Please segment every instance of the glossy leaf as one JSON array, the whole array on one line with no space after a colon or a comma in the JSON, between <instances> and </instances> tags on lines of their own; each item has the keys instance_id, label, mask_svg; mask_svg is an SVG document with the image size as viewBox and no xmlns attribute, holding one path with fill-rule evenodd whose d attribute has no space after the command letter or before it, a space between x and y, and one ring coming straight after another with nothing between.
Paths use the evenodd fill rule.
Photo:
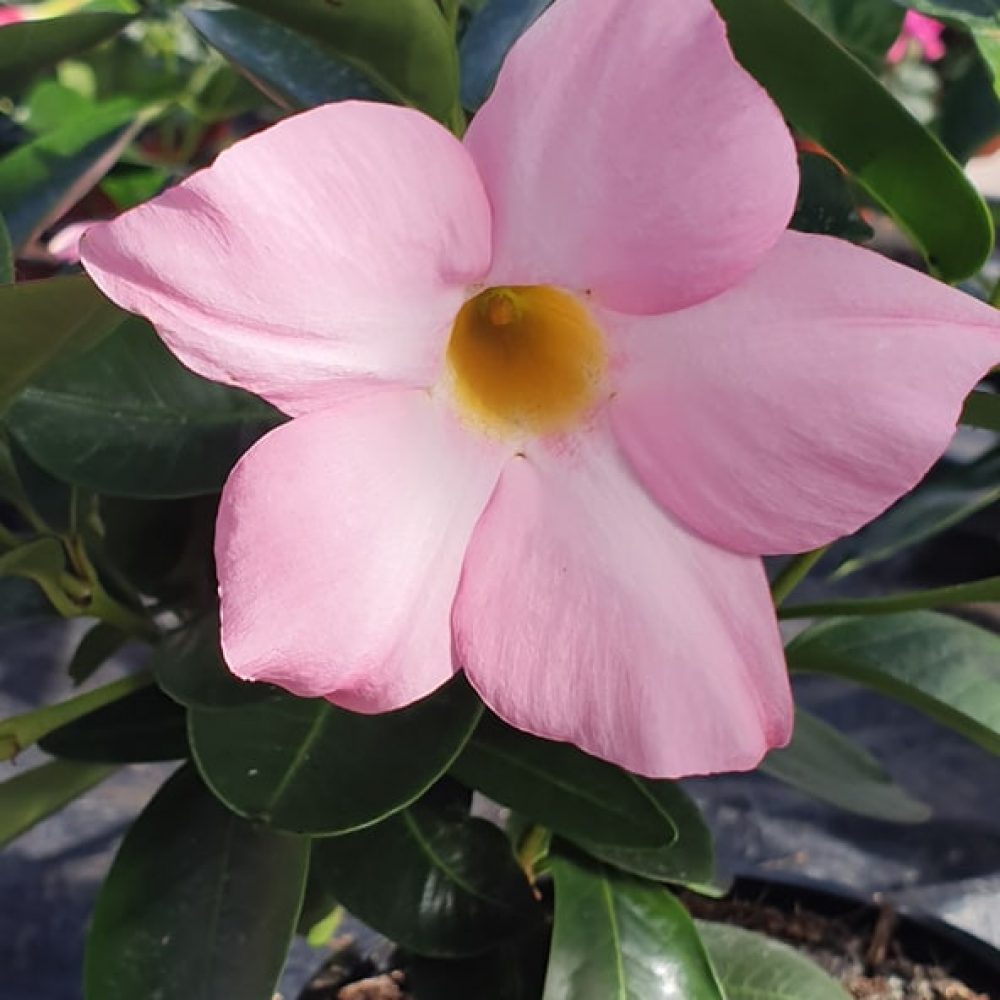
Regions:
<instances>
[{"instance_id":1,"label":"glossy leaf","mask_svg":"<svg viewBox=\"0 0 1000 1000\"><path fill-rule=\"evenodd\" d=\"M800 183L798 199L789 227L798 231L830 235L856 242L863 242L873 237L873 231L861 217L845 177L835 163L827 157L810 153L799 155Z\"/></svg>"},{"instance_id":2,"label":"glossy leaf","mask_svg":"<svg viewBox=\"0 0 1000 1000\"><path fill-rule=\"evenodd\" d=\"M84 978L86 1000L134 1000L154 993L158 1000L216 1000L223 996L243 1000L271 1000L294 931L307 869L309 845L305 839L256 827L229 812L209 795L190 768L184 768L159 791L126 835L98 897L86 946Z\"/></svg>"},{"instance_id":3,"label":"glossy leaf","mask_svg":"<svg viewBox=\"0 0 1000 1000\"><path fill-rule=\"evenodd\" d=\"M490 0L474 15L465 32L460 46L461 98L463 106L471 111L477 110L489 96L507 52L516 41L550 4L553 0Z\"/></svg>"},{"instance_id":4,"label":"glossy leaf","mask_svg":"<svg viewBox=\"0 0 1000 1000\"><path fill-rule=\"evenodd\" d=\"M727 887L719 878L716 871L712 835L694 801L674 782L653 780L630 776L632 780L677 833L676 841L666 846L650 848L595 844L578 837L571 838L576 845L594 857L624 871L652 880L681 885L709 895L717 895Z\"/></svg>"},{"instance_id":5,"label":"glossy leaf","mask_svg":"<svg viewBox=\"0 0 1000 1000\"><path fill-rule=\"evenodd\" d=\"M696 927L723 987L726 1000L849 1000L850 996L839 983L805 955L789 946L766 936L738 927L698 920Z\"/></svg>"},{"instance_id":6,"label":"glossy leaf","mask_svg":"<svg viewBox=\"0 0 1000 1000\"><path fill-rule=\"evenodd\" d=\"M145 321L132 316L94 349L54 366L25 389L9 409L8 426L19 443L37 463L60 478L100 493L136 497L177 497L211 493L220 489L236 460L258 438L281 421L280 414L253 396L198 377L175 360Z\"/></svg>"},{"instance_id":7,"label":"glossy leaf","mask_svg":"<svg viewBox=\"0 0 1000 1000\"><path fill-rule=\"evenodd\" d=\"M552 944L543 1000L720 1000L725 998L690 916L674 896L660 886L618 875L599 867L591 867L566 857L552 856L551 865L555 889L555 918Z\"/></svg>"},{"instance_id":8,"label":"glossy leaf","mask_svg":"<svg viewBox=\"0 0 1000 1000\"><path fill-rule=\"evenodd\" d=\"M319 877L335 899L355 916L390 939L419 954L440 957L457 957L487 951L522 932L539 910L524 875L514 860L508 840L493 823L423 800L376 825L355 833L314 841L309 881Z\"/></svg>"},{"instance_id":9,"label":"glossy leaf","mask_svg":"<svg viewBox=\"0 0 1000 1000\"><path fill-rule=\"evenodd\" d=\"M118 652L127 640L127 636L115 627L102 622L97 622L83 636L74 653L68 669L69 677L77 684L83 683L95 673L113 656Z\"/></svg>"},{"instance_id":10,"label":"glossy leaf","mask_svg":"<svg viewBox=\"0 0 1000 1000\"><path fill-rule=\"evenodd\" d=\"M460 781L533 821L546 826L567 837L584 839L589 843L620 846L661 848L674 842L678 832L627 772L586 754L568 744L544 740L510 728L491 715L486 715L451 771Z\"/></svg>"},{"instance_id":11,"label":"glossy leaf","mask_svg":"<svg viewBox=\"0 0 1000 1000\"><path fill-rule=\"evenodd\" d=\"M244 9L185 9L185 16L204 39L228 59L274 102L287 110L303 110L328 102L349 99L378 100L381 93L357 70L332 56L321 44L275 21Z\"/></svg>"},{"instance_id":12,"label":"glossy leaf","mask_svg":"<svg viewBox=\"0 0 1000 1000\"><path fill-rule=\"evenodd\" d=\"M837 619L817 624L793 640L786 649L789 665L794 670L822 673L865 684L887 695L910 704L995 753L1000 753L1000 637L965 621L932 612L917 612L870 619Z\"/></svg>"},{"instance_id":13,"label":"glossy leaf","mask_svg":"<svg viewBox=\"0 0 1000 1000\"><path fill-rule=\"evenodd\" d=\"M0 158L0 211L5 217L14 249L23 248L92 189L111 168L141 128L147 117L138 113L132 100L114 103L72 120L53 131L40 136Z\"/></svg>"},{"instance_id":14,"label":"glossy leaf","mask_svg":"<svg viewBox=\"0 0 1000 1000\"><path fill-rule=\"evenodd\" d=\"M117 767L70 761L52 761L18 774L0 783L0 847L4 846L49 816L54 814L98 784L115 771Z\"/></svg>"},{"instance_id":15,"label":"glossy leaf","mask_svg":"<svg viewBox=\"0 0 1000 1000\"><path fill-rule=\"evenodd\" d=\"M106 336L122 322L125 315L106 299L85 275L0 287L0 412L18 391L59 358L88 348Z\"/></svg>"},{"instance_id":16,"label":"glossy leaf","mask_svg":"<svg viewBox=\"0 0 1000 1000\"><path fill-rule=\"evenodd\" d=\"M70 14L61 17L29 21L5 26L0 38L0 91L23 82L33 72L76 53L83 51L114 35L132 20L132 16L108 12Z\"/></svg>"},{"instance_id":17,"label":"glossy leaf","mask_svg":"<svg viewBox=\"0 0 1000 1000\"><path fill-rule=\"evenodd\" d=\"M131 763L176 760L186 758L188 751L184 710L157 688L151 686L137 691L115 702L97 709L53 731L39 741L40 748L58 758L84 761L114 763Z\"/></svg>"},{"instance_id":18,"label":"glossy leaf","mask_svg":"<svg viewBox=\"0 0 1000 1000\"><path fill-rule=\"evenodd\" d=\"M798 708L793 738L788 747L770 752L759 767L763 772L807 794L845 810L879 820L901 823L919 823L930 817L930 809L897 786L876 759L863 748L818 718Z\"/></svg>"},{"instance_id":19,"label":"glossy leaf","mask_svg":"<svg viewBox=\"0 0 1000 1000\"><path fill-rule=\"evenodd\" d=\"M952 282L975 273L993 250L992 220L980 196L938 140L914 119L866 68L786 0L714 0L725 20L736 57L765 87L791 123L829 152L885 207L926 256L930 267L944 279Z\"/></svg>"},{"instance_id":20,"label":"glossy leaf","mask_svg":"<svg viewBox=\"0 0 1000 1000\"><path fill-rule=\"evenodd\" d=\"M216 794L239 814L288 830L319 835L345 833L377 823L415 801L447 770L475 727L483 708L461 677L429 697L405 709L380 715L361 715L338 709L322 699L301 699L279 693L262 702L226 709L192 709L189 714L189 734L196 762L203 777Z\"/></svg>"},{"instance_id":21,"label":"glossy leaf","mask_svg":"<svg viewBox=\"0 0 1000 1000\"><path fill-rule=\"evenodd\" d=\"M334 55L364 75L378 90L397 102L418 108L446 124L452 119L458 98L458 75L457 58L449 27L438 4L424 0L338 0L337 4L322 0L235 0L236 5L265 15L326 45Z\"/></svg>"}]
</instances>

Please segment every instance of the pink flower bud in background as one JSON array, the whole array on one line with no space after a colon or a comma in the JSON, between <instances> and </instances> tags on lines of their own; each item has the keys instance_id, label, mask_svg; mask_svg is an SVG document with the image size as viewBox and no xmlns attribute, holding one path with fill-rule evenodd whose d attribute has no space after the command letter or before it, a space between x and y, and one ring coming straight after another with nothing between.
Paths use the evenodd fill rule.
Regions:
<instances>
[{"instance_id":1,"label":"pink flower bud in background","mask_svg":"<svg viewBox=\"0 0 1000 1000\"><path fill-rule=\"evenodd\" d=\"M910 10L905 17L900 35L889 50L886 57L889 64L896 64L902 61L912 45L917 49L922 57L930 62L938 61L945 55L946 47L941 37L945 27L941 22L918 12Z\"/></svg>"}]
</instances>

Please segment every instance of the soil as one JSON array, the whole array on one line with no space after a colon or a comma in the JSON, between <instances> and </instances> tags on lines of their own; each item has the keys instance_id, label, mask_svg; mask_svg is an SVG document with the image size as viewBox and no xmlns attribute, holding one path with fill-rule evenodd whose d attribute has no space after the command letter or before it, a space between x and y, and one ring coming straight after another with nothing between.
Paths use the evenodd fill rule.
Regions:
<instances>
[{"instance_id":1,"label":"soil","mask_svg":"<svg viewBox=\"0 0 1000 1000\"><path fill-rule=\"evenodd\" d=\"M896 913L889 907L883 907L873 926L867 919L862 926L852 926L851 920L826 916L797 907L790 911L746 900L713 900L691 895L684 900L693 915L702 919L727 923L760 932L787 943L806 954L842 983L855 1000L1000 1000L972 989L954 977L942 965L918 963L909 958L895 935Z\"/></svg>"}]
</instances>

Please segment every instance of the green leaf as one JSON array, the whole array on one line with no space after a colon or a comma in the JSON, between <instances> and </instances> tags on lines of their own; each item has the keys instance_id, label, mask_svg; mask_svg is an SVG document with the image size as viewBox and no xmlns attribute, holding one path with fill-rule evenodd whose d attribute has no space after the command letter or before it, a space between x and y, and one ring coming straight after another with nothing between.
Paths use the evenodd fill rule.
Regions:
<instances>
[{"instance_id":1,"label":"green leaf","mask_svg":"<svg viewBox=\"0 0 1000 1000\"><path fill-rule=\"evenodd\" d=\"M677 832L677 839L667 846L650 848L597 844L578 837L572 838L575 844L594 857L624 871L649 879L684 886L704 894L718 895L728 887L717 876L715 864L712 835L694 801L674 782L629 776L665 819Z\"/></svg>"},{"instance_id":2,"label":"green leaf","mask_svg":"<svg viewBox=\"0 0 1000 1000\"><path fill-rule=\"evenodd\" d=\"M187 496L218 492L238 457L260 436L283 420L274 410L252 395L203 379L187 370L173 357L145 321L132 316L94 349L55 365L26 388L10 407L7 423L12 434L33 460L59 478L97 492L120 496L154 498Z\"/></svg>"},{"instance_id":3,"label":"green leaf","mask_svg":"<svg viewBox=\"0 0 1000 1000\"><path fill-rule=\"evenodd\" d=\"M983 200L937 139L914 119L866 68L786 0L714 0L727 23L730 42L738 59L766 88L791 123L826 149L883 205L926 256L930 267L945 280L955 281L977 272L993 248L993 225Z\"/></svg>"},{"instance_id":4,"label":"green leaf","mask_svg":"<svg viewBox=\"0 0 1000 1000\"><path fill-rule=\"evenodd\" d=\"M105 663L120 650L127 640L127 636L117 628L102 622L97 622L88 630L79 643L68 668L69 677L78 685L87 680Z\"/></svg>"},{"instance_id":5,"label":"green leaf","mask_svg":"<svg viewBox=\"0 0 1000 1000\"><path fill-rule=\"evenodd\" d=\"M690 916L673 895L659 886L612 874L598 867L588 867L566 857L552 856L551 865L555 886L555 917L552 947L542 1000L724 1000L724 996Z\"/></svg>"},{"instance_id":6,"label":"green leaf","mask_svg":"<svg viewBox=\"0 0 1000 1000\"><path fill-rule=\"evenodd\" d=\"M885 821L901 823L919 823L930 817L930 809L896 785L878 761L863 748L821 720L797 708L794 735L789 746L769 753L759 768L764 773L816 798L853 813Z\"/></svg>"},{"instance_id":7,"label":"green leaf","mask_svg":"<svg viewBox=\"0 0 1000 1000\"><path fill-rule=\"evenodd\" d=\"M726 1000L849 1000L850 996L841 985L811 960L788 945L743 928L697 920L696 925L700 937L722 984Z\"/></svg>"},{"instance_id":8,"label":"green leaf","mask_svg":"<svg viewBox=\"0 0 1000 1000\"><path fill-rule=\"evenodd\" d=\"M0 37L0 91L23 82L29 74L76 53L81 52L114 35L132 20L132 16L113 13L77 13L59 17L6 25Z\"/></svg>"},{"instance_id":9,"label":"green leaf","mask_svg":"<svg viewBox=\"0 0 1000 1000\"><path fill-rule=\"evenodd\" d=\"M795 5L805 13L818 25L856 55L876 67L900 33L905 14L901 6L892 0L794 0Z\"/></svg>"},{"instance_id":10,"label":"green leaf","mask_svg":"<svg viewBox=\"0 0 1000 1000\"><path fill-rule=\"evenodd\" d=\"M452 119L458 100L458 77L457 56L449 27L438 5L427 0L340 0L336 4L323 0L236 0L236 5L253 10L321 42L337 57L361 73L380 91L397 102L419 108L447 125Z\"/></svg>"},{"instance_id":11,"label":"green leaf","mask_svg":"<svg viewBox=\"0 0 1000 1000\"><path fill-rule=\"evenodd\" d=\"M21 388L61 356L86 349L105 337L123 321L125 315L108 301L86 276L81 275L0 287L0 412Z\"/></svg>"},{"instance_id":12,"label":"green leaf","mask_svg":"<svg viewBox=\"0 0 1000 1000\"><path fill-rule=\"evenodd\" d=\"M994 753L1000 753L1000 637L959 619L931 612L915 612L874 619L837 619L817 624L793 640L786 649L789 668L835 676L865 684L887 695L910 704Z\"/></svg>"},{"instance_id":13,"label":"green leaf","mask_svg":"<svg viewBox=\"0 0 1000 1000\"><path fill-rule=\"evenodd\" d=\"M119 700L99 708L53 731L39 741L40 748L53 756L73 760L112 763L132 763L177 760L187 757L188 751L184 710L157 688L151 686L134 692Z\"/></svg>"},{"instance_id":14,"label":"green leaf","mask_svg":"<svg viewBox=\"0 0 1000 1000\"><path fill-rule=\"evenodd\" d=\"M901 6L920 11L934 17L942 17L956 20L972 28L984 28L1000 22L1000 0L896 0Z\"/></svg>"},{"instance_id":15,"label":"green leaf","mask_svg":"<svg viewBox=\"0 0 1000 1000\"><path fill-rule=\"evenodd\" d=\"M546 934L524 935L518 942L498 947L480 956L458 960L443 960L405 954L394 954L393 963L403 971L408 992L420 1000L457 1000L462 997L478 1000L538 1000L543 990L545 967L548 956L548 939Z\"/></svg>"},{"instance_id":16,"label":"green leaf","mask_svg":"<svg viewBox=\"0 0 1000 1000\"><path fill-rule=\"evenodd\" d=\"M3 847L38 823L57 812L98 784L115 771L117 767L67 761L53 761L16 775L0 784L0 847Z\"/></svg>"},{"instance_id":17,"label":"green leaf","mask_svg":"<svg viewBox=\"0 0 1000 1000\"><path fill-rule=\"evenodd\" d=\"M302 699L283 694L273 695L263 702L226 709L192 709L189 714L190 741L199 770L212 790L237 813L284 829L319 835L344 833L372 825L414 802L445 772L468 739L483 709L469 687L459 678L431 696L405 709L380 715L361 715L338 709L322 699Z\"/></svg>"},{"instance_id":18,"label":"green leaf","mask_svg":"<svg viewBox=\"0 0 1000 1000\"><path fill-rule=\"evenodd\" d=\"M808 153L799 155L800 183L798 199L789 227L798 231L830 235L856 242L863 242L873 237L873 231L861 217L845 177L829 157Z\"/></svg>"},{"instance_id":19,"label":"green leaf","mask_svg":"<svg viewBox=\"0 0 1000 1000\"><path fill-rule=\"evenodd\" d=\"M553 0L489 0L472 19L463 36L460 48L461 96L463 106L471 111L477 110L490 95L504 59L512 46L550 4Z\"/></svg>"},{"instance_id":20,"label":"green leaf","mask_svg":"<svg viewBox=\"0 0 1000 1000\"><path fill-rule=\"evenodd\" d=\"M490 950L524 930L539 910L525 877L515 862L507 837L491 823L424 799L378 824L355 833L314 841L309 881L319 877L335 899L357 917L387 937L418 954L445 958L469 955Z\"/></svg>"},{"instance_id":21,"label":"green leaf","mask_svg":"<svg viewBox=\"0 0 1000 1000\"><path fill-rule=\"evenodd\" d=\"M983 391L974 391L966 399L960 419L960 423L971 426L990 430L996 432L1000 432L1000 395Z\"/></svg>"},{"instance_id":22,"label":"green leaf","mask_svg":"<svg viewBox=\"0 0 1000 1000\"><path fill-rule=\"evenodd\" d=\"M308 840L255 827L226 810L206 792L191 768L183 768L159 791L126 835L98 897L86 946L84 978L86 1000L126 1000L155 995L158 1000L219 1000L222 996L246 1000L271 1000L294 931L308 863Z\"/></svg>"},{"instance_id":23,"label":"green leaf","mask_svg":"<svg viewBox=\"0 0 1000 1000\"><path fill-rule=\"evenodd\" d=\"M321 44L275 21L248 11L224 9L188 9L183 13L203 38L242 71L266 95L285 110L303 110L328 102L350 99L378 100L382 95L361 73L331 55Z\"/></svg>"},{"instance_id":24,"label":"green leaf","mask_svg":"<svg viewBox=\"0 0 1000 1000\"><path fill-rule=\"evenodd\" d=\"M8 229L2 214L0 214L0 285L8 285L14 282L14 262L13 249Z\"/></svg>"},{"instance_id":25,"label":"green leaf","mask_svg":"<svg viewBox=\"0 0 1000 1000\"><path fill-rule=\"evenodd\" d=\"M22 249L92 189L112 167L149 117L138 113L134 102L127 100L101 107L29 142L0 158L0 213L5 217L14 249Z\"/></svg>"},{"instance_id":26,"label":"green leaf","mask_svg":"<svg viewBox=\"0 0 1000 1000\"><path fill-rule=\"evenodd\" d=\"M158 645L149 662L149 667L154 673L161 688L176 701L188 708L218 709L262 701L280 694L272 685L242 681L235 677L225 665L221 654L218 618L209 617L169 635Z\"/></svg>"},{"instance_id":27,"label":"green leaf","mask_svg":"<svg viewBox=\"0 0 1000 1000\"><path fill-rule=\"evenodd\" d=\"M82 612L82 605L76 605L63 586L66 565L63 545L54 537L43 537L16 547L0 556L0 576L14 576L32 581L39 586L57 611L65 617L72 617Z\"/></svg>"},{"instance_id":28,"label":"green leaf","mask_svg":"<svg viewBox=\"0 0 1000 1000\"><path fill-rule=\"evenodd\" d=\"M491 715L486 715L451 771L460 781L524 816L570 838L582 838L589 844L661 848L674 842L678 832L627 772L565 744L541 739L510 728Z\"/></svg>"}]
</instances>

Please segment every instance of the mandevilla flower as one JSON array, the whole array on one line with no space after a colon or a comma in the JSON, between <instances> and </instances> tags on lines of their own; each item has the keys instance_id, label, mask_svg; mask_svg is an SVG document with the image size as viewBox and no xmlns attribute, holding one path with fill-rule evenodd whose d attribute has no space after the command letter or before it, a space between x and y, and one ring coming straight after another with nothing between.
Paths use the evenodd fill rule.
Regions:
<instances>
[{"instance_id":1,"label":"mandevilla flower","mask_svg":"<svg viewBox=\"0 0 1000 1000\"><path fill-rule=\"evenodd\" d=\"M368 714L404 707L463 670L487 704L514 727L576 745L642 774L668 776L748 768L790 735L793 703L760 554L801 552L859 528L917 482L950 441L964 395L1000 356L999 324L993 310L942 284L836 239L784 231L798 188L794 147L777 109L735 61L709 0L558 0L515 47L463 143L416 111L367 103L334 104L289 119L223 153L212 168L84 237L83 259L97 283L118 304L149 317L178 358L199 374L255 391L294 417L246 453L224 488L216 537L224 654L232 672Z\"/></svg>"},{"instance_id":2,"label":"mandevilla flower","mask_svg":"<svg viewBox=\"0 0 1000 1000\"><path fill-rule=\"evenodd\" d=\"M945 26L940 22L916 11L911 10L906 13L900 34L887 53L886 58L890 64L899 63L905 58L912 44L926 60L932 62L940 60L946 54L946 48L941 36Z\"/></svg>"}]
</instances>

